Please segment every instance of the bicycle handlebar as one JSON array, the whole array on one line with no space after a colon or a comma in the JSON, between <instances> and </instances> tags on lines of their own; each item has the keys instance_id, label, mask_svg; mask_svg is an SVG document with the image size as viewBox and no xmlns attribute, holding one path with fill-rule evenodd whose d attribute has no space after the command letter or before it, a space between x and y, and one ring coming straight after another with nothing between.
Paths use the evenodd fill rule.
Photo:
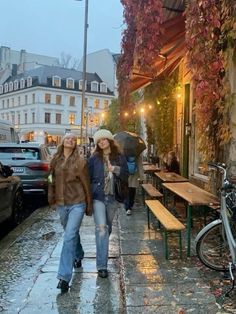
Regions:
<instances>
[{"instance_id":1,"label":"bicycle handlebar","mask_svg":"<svg viewBox=\"0 0 236 314\"><path fill-rule=\"evenodd\" d=\"M223 163L218 163L208 162L208 166L215 168L221 171L222 175L223 173L222 180L222 185L221 190L233 189L233 185L228 181L227 176L226 165Z\"/></svg>"}]
</instances>

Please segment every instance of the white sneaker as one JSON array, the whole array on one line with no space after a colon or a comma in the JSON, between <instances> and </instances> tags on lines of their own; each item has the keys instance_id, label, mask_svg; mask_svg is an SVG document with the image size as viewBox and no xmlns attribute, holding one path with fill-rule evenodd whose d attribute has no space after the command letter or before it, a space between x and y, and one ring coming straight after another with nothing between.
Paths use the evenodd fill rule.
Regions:
<instances>
[{"instance_id":1,"label":"white sneaker","mask_svg":"<svg viewBox=\"0 0 236 314\"><path fill-rule=\"evenodd\" d=\"M127 215L131 215L132 213L132 212L129 208L126 212Z\"/></svg>"}]
</instances>

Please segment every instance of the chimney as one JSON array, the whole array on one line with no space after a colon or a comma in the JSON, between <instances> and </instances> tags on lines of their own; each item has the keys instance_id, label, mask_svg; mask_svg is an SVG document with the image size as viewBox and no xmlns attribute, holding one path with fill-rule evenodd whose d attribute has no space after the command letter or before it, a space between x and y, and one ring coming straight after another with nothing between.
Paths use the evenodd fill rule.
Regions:
<instances>
[{"instance_id":1,"label":"chimney","mask_svg":"<svg viewBox=\"0 0 236 314\"><path fill-rule=\"evenodd\" d=\"M17 74L17 64L12 64L12 76L16 76Z\"/></svg>"}]
</instances>

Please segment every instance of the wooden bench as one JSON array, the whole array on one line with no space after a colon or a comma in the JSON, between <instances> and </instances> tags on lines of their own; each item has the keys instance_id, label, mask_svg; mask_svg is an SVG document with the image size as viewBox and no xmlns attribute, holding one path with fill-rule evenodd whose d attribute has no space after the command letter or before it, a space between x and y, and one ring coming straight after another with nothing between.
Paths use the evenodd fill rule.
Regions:
<instances>
[{"instance_id":1,"label":"wooden bench","mask_svg":"<svg viewBox=\"0 0 236 314\"><path fill-rule=\"evenodd\" d=\"M163 195L163 194L158 191L153 185L149 183L147 183L140 185L142 186L143 202L144 206L145 204L145 194L146 194L152 199L162 199Z\"/></svg>"},{"instance_id":2,"label":"wooden bench","mask_svg":"<svg viewBox=\"0 0 236 314\"><path fill-rule=\"evenodd\" d=\"M150 223L149 216L150 210L157 219L159 223L163 226L164 232L164 241L165 253L165 257L167 260L169 256L168 245L168 233L171 232L177 232L179 236L179 250L180 258L182 258L182 236L181 231L185 229L185 226L171 213L168 210L162 203L157 200L147 200L145 201L148 213L148 228L150 228Z\"/></svg>"}]
</instances>

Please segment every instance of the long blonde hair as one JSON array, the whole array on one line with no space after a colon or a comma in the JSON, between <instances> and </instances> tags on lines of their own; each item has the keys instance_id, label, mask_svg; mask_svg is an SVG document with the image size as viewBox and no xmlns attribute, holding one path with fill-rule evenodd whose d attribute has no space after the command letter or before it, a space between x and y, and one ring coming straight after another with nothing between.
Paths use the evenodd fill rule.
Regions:
<instances>
[{"instance_id":1,"label":"long blonde hair","mask_svg":"<svg viewBox=\"0 0 236 314\"><path fill-rule=\"evenodd\" d=\"M58 161L59 160L60 160L63 155L64 151L64 146L62 142L57 148L57 150L52 159L50 163L50 169L53 170L55 166ZM81 158L76 144L70 156L71 160L72 164L73 163L79 158Z\"/></svg>"}]
</instances>

